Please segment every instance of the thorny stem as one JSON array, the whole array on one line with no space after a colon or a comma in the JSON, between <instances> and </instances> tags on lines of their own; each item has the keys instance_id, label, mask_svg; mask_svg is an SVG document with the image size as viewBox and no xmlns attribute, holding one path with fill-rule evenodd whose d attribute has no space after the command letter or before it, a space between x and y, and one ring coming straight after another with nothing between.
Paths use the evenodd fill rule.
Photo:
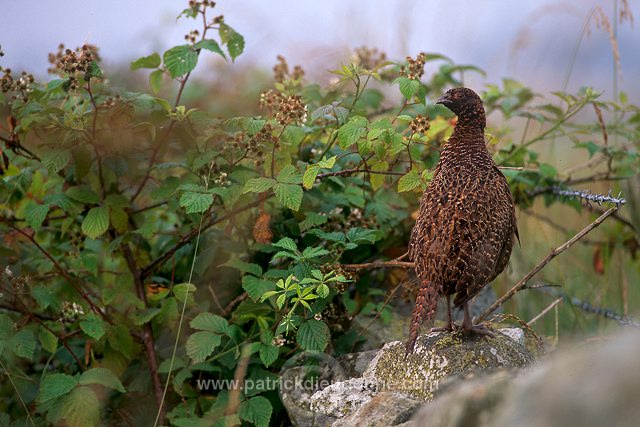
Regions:
<instances>
[{"instance_id":1,"label":"thorny stem","mask_svg":"<svg viewBox=\"0 0 640 427\"><path fill-rule=\"evenodd\" d=\"M101 199L104 200L106 194L106 190L104 181L102 165L102 158L99 152L97 145L96 137L97 127L98 107L92 92L90 79L87 83L87 91L89 95L91 103L93 107L93 113L91 133L91 144L95 152L101 191Z\"/></svg>"},{"instance_id":2,"label":"thorny stem","mask_svg":"<svg viewBox=\"0 0 640 427\"><path fill-rule=\"evenodd\" d=\"M108 315L97 307L75 278L70 275L50 253L35 240L35 233L32 235L22 230L2 217L0 217L0 221L8 225L9 227L25 237L47 258L53 263L54 267L58 272L76 291L89 305L93 312L105 319L108 323L112 323L112 321Z\"/></svg>"},{"instance_id":3,"label":"thorny stem","mask_svg":"<svg viewBox=\"0 0 640 427\"><path fill-rule=\"evenodd\" d=\"M271 156L272 154L270 169L272 179L273 178L275 178L275 169L276 149L278 144L284 132L288 125L286 123L282 128L276 140L274 141Z\"/></svg>"},{"instance_id":4,"label":"thorny stem","mask_svg":"<svg viewBox=\"0 0 640 427\"><path fill-rule=\"evenodd\" d=\"M474 322L481 322L494 312L495 310L508 300L527 284L529 280L550 262L555 257L569 248L598 226L608 217L615 213L619 208L616 205L608 210L603 214L562 245L555 248L542 260L506 293L497 300L478 317Z\"/></svg>"}]
</instances>

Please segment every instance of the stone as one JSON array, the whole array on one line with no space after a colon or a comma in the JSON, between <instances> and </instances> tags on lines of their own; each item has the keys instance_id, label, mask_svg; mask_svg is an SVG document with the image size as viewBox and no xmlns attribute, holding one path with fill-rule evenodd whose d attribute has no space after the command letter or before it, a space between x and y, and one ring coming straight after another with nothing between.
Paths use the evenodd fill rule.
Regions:
<instances>
[{"instance_id":1,"label":"stone","mask_svg":"<svg viewBox=\"0 0 640 427\"><path fill-rule=\"evenodd\" d=\"M505 367L521 368L530 365L534 359L532 354L520 344L503 334L498 333L493 337L471 333L436 332L421 336L417 340L414 352L405 358L405 344L401 342L394 342L386 344L369 366L363 377L376 384L378 391L392 391L401 392L425 401L432 400L441 380L456 373Z\"/></svg>"},{"instance_id":2,"label":"stone","mask_svg":"<svg viewBox=\"0 0 640 427\"><path fill-rule=\"evenodd\" d=\"M339 419L331 425L334 427L378 427L399 426L408 422L422 403L418 400L412 399L405 395L399 393L387 392L378 394L352 414L346 417Z\"/></svg>"},{"instance_id":3,"label":"stone","mask_svg":"<svg viewBox=\"0 0 640 427\"><path fill-rule=\"evenodd\" d=\"M640 406L637 401L640 391L640 331L634 330L619 334L611 339L605 338L596 344L590 343L577 348L561 350L545 359L531 369L518 372L515 376L510 371L499 371L456 382L449 387L442 387L435 400L425 405L414 417L412 422L414 427L451 427L465 425L484 427L505 427L509 426L530 427L557 425L565 427L596 427L605 426L628 427L637 426L640 419Z\"/></svg>"}]
</instances>

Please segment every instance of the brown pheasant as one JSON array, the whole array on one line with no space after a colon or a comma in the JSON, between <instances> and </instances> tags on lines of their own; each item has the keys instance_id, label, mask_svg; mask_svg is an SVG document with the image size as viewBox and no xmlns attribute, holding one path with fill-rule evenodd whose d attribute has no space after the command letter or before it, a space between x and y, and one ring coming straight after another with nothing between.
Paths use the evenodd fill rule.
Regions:
<instances>
[{"instance_id":1,"label":"brown pheasant","mask_svg":"<svg viewBox=\"0 0 640 427\"><path fill-rule=\"evenodd\" d=\"M519 239L513 199L506 180L495 164L485 145L484 130L486 125L485 112L481 99L475 92L467 88L456 88L448 91L435 102L444 105L459 117L452 136L443 148L432 180L421 198L419 215L411 234L409 257L414 263L420 286L411 320L410 336L406 348L408 353L412 353L422 321L432 321L436 312L438 296L446 296L448 311L447 326L433 330L454 330L459 327L453 322L451 312L451 296L455 295L454 302L455 307L464 306L463 330L493 335L481 325L473 325L467 305L468 301L505 269L508 263L515 238Z\"/></svg>"}]
</instances>

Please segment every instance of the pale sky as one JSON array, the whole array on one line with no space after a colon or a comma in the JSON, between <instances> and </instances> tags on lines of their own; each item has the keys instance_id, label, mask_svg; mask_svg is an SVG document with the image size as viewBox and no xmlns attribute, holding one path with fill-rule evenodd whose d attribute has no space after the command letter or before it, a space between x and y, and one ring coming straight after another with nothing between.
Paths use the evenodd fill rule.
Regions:
<instances>
[{"instance_id":1,"label":"pale sky","mask_svg":"<svg viewBox=\"0 0 640 427\"><path fill-rule=\"evenodd\" d=\"M600 5L610 17L613 12L613 0L531 0L527 1L451 0L447 1L331 0L318 1L306 0L220 0L214 12L225 15L226 21L246 38L246 50L234 66L243 67L257 63L266 67L274 65L276 54L284 54L290 62L321 73L347 60L350 49L365 45L386 51L391 59L401 59L408 55L414 56L421 51L442 53L453 58L456 62L474 64L488 71L488 78L479 82L497 83L501 77L514 77L535 88L561 90L563 78L587 15L593 6ZM87 0L4 0L0 21L0 43L5 53L0 63L19 72L26 69L41 78L46 75L47 53L55 50L60 41L73 48L87 42L98 45L106 67L183 43L183 35L198 25L192 20L175 18L188 2L177 0L105 1ZM608 35L591 24L591 35L582 40L572 76L570 89L591 85L610 92L612 79L612 58ZM619 41L623 74L620 87L634 95L640 95L637 83L640 72L640 30L626 24L619 26ZM640 9L635 5L636 19L640 21Z\"/></svg>"}]
</instances>

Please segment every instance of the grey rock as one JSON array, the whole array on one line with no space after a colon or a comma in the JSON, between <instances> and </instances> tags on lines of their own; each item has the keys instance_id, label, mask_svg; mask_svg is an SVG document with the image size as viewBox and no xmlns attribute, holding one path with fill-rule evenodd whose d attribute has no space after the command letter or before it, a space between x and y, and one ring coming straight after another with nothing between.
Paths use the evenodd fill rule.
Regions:
<instances>
[{"instance_id":1,"label":"grey rock","mask_svg":"<svg viewBox=\"0 0 640 427\"><path fill-rule=\"evenodd\" d=\"M405 345L401 342L388 343L375 357L363 377L376 384L378 391L392 391L401 392L425 401L431 400L440 383L445 377L462 372L491 369L499 367L510 367L519 368L527 366L532 363L534 359L531 353L523 346L505 335L499 333L492 337L470 333L451 333L439 332L421 336L417 340L414 352L405 358Z\"/></svg>"},{"instance_id":2,"label":"grey rock","mask_svg":"<svg viewBox=\"0 0 640 427\"><path fill-rule=\"evenodd\" d=\"M379 350L371 350L355 353L350 353L339 356L338 361L343 368L348 378L360 377L364 372Z\"/></svg>"},{"instance_id":3,"label":"grey rock","mask_svg":"<svg viewBox=\"0 0 640 427\"><path fill-rule=\"evenodd\" d=\"M377 395L367 402L354 413L335 422L331 427L376 427L399 426L408 422L422 403L403 394L390 392L385 392Z\"/></svg>"},{"instance_id":4,"label":"grey rock","mask_svg":"<svg viewBox=\"0 0 640 427\"><path fill-rule=\"evenodd\" d=\"M353 413L374 397L377 393L376 384L364 378L351 378L351 379L333 384L315 393L311 398L310 409L332 417L341 418L348 414Z\"/></svg>"},{"instance_id":5,"label":"grey rock","mask_svg":"<svg viewBox=\"0 0 640 427\"><path fill-rule=\"evenodd\" d=\"M515 377L509 372L501 371L459 382L450 388L444 388L434 401L424 406L415 416L413 426L447 427L470 425L481 427L504 427L516 425L520 427L548 426L585 427L614 426L618 427L637 426L640 419L640 406L638 402L640 390L640 332L636 330L621 334L607 341L558 352L529 370L519 372Z\"/></svg>"}]
</instances>

